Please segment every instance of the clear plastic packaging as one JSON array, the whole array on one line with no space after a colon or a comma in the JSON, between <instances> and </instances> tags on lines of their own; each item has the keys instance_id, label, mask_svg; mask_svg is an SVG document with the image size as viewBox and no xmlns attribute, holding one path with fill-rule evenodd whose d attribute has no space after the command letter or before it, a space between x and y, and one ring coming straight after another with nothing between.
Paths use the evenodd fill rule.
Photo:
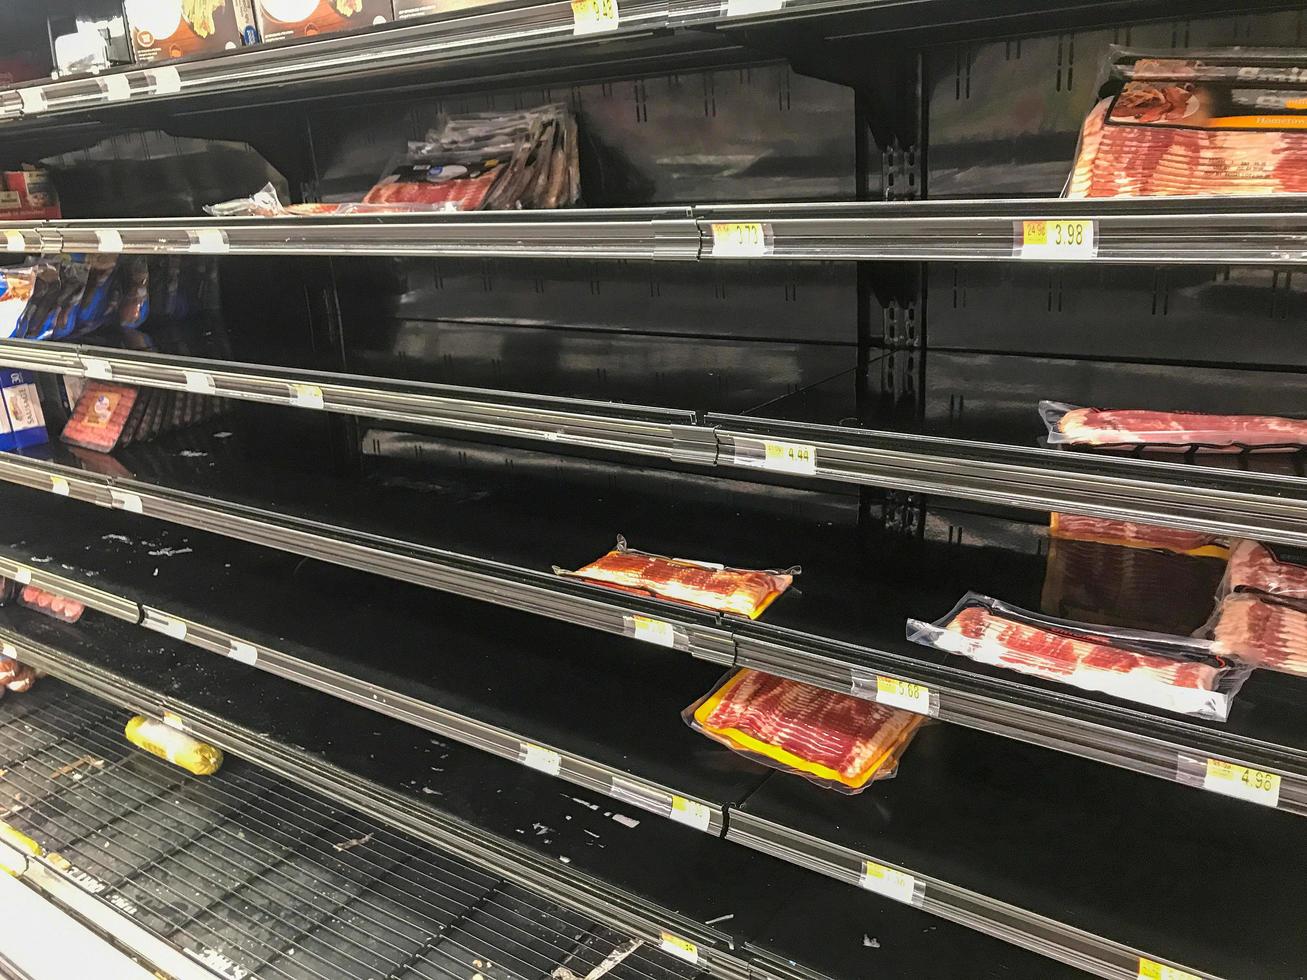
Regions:
<instances>
[{"instance_id":1,"label":"clear plastic packaging","mask_svg":"<svg viewBox=\"0 0 1307 980\"><path fill-rule=\"evenodd\" d=\"M34 683L42 675L32 667L20 663L15 659L7 657L0 657L0 690L5 690L21 693L30 690Z\"/></svg>"},{"instance_id":2,"label":"clear plastic packaging","mask_svg":"<svg viewBox=\"0 0 1307 980\"><path fill-rule=\"evenodd\" d=\"M682 713L689 727L770 768L797 774L818 785L846 794L858 794L872 781L894 776L900 758L926 716L743 668L727 675L706 695Z\"/></svg>"},{"instance_id":3,"label":"clear plastic packaging","mask_svg":"<svg viewBox=\"0 0 1307 980\"><path fill-rule=\"evenodd\" d=\"M976 593L968 593L948 615L932 623L909 619L907 626L908 640L997 667L1171 711L1225 721L1234 698L1252 669L1215 642L1198 638L1074 622L1027 611Z\"/></svg>"},{"instance_id":4,"label":"clear plastic packaging","mask_svg":"<svg viewBox=\"0 0 1307 980\"><path fill-rule=\"evenodd\" d=\"M560 576L573 577L624 591L661 598L697 607L756 619L782 594L789 588L801 570L797 566L783 571L739 569L718 564L662 556L629 548L624 537L619 536L615 548L574 572L554 565L554 572Z\"/></svg>"},{"instance_id":5,"label":"clear plastic packaging","mask_svg":"<svg viewBox=\"0 0 1307 980\"><path fill-rule=\"evenodd\" d=\"M415 213L436 213L458 209L435 204L393 202L389 203L366 203L360 202L285 204L281 201L276 188L271 182L250 196L206 206L202 209L212 217L288 217Z\"/></svg>"},{"instance_id":6,"label":"clear plastic packaging","mask_svg":"<svg viewBox=\"0 0 1307 980\"><path fill-rule=\"evenodd\" d=\"M1256 541L1244 539L1237 542L1231 552L1219 593L1221 598L1240 592L1254 592L1307 603L1307 565L1280 559L1268 546Z\"/></svg>"},{"instance_id":7,"label":"clear plastic packaging","mask_svg":"<svg viewBox=\"0 0 1307 980\"><path fill-rule=\"evenodd\" d=\"M85 610L84 604L77 600L59 596L30 584L20 587L17 598L19 604L55 619L70 623L75 623L80 620Z\"/></svg>"},{"instance_id":8,"label":"clear plastic packaging","mask_svg":"<svg viewBox=\"0 0 1307 980\"><path fill-rule=\"evenodd\" d=\"M1130 52L1115 47L1109 52L1107 76L1121 83L1120 92L1097 103L1082 126L1076 160L1064 194L1074 198L1185 195L1239 195L1307 192L1307 52L1232 48L1200 51Z\"/></svg>"},{"instance_id":9,"label":"clear plastic packaging","mask_svg":"<svg viewBox=\"0 0 1307 980\"><path fill-rule=\"evenodd\" d=\"M17 335L20 323L31 299L36 285L36 269L30 265L21 267L0 268L0 338L8 339Z\"/></svg>"},{"instance_id":10,"label":"clear plastic packaging","mask_svg":"<svg viewBox=\"0 0 1307 980\"><path fill-rule=\"evenodd\" d=\"M1040 401L1038 409L1048 431L1048 444L1115 449L1134 449L1145 448L1174 451L1235 452L1297 451L1307 447L1307 420L1251 415L1225 415L1133 409L1106 409L1082 407L1060 402Z\"/></svg>"},{"instance_id":11,"label":"clear plastic packaging","mask_svg":"<svg viewBox=\"0 0 1307 980\"><path fill-rule=\"evenodd\" d=\"M1222 599L1209 622L1198 632L1253 666L1307 677L1307 605L1300 601L1249 592L1235 592Z\"/></svg>"},{"instance_id":12,"label":"clear plastic packaging","mask_svg":"<svg viewBox=\"0 0 1307 980\"><path fill-rule=\"evenodd\" d=\"M1049 536L1058 539L1089 542L1120 547L1160 550L1195 557L1226 558L1230 553L1230 548L1223 537L1204 532L1167 528L1146 523L1059 513L1051 513L1050 518Z\"/></svg>"}]
</instances>

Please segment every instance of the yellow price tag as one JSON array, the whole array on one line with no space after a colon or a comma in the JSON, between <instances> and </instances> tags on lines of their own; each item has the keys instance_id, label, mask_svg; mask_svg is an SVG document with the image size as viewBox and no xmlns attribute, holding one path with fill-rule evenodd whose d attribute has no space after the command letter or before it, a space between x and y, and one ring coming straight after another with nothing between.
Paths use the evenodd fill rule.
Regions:
<instances>
[{"instance_id":1,"label":"yellow price tag","mask_svg":"<svg viewBox=\"0 0 1307 980\"><path fill-rule=\"evenodd\" d=\"M675 646L675 632L671 623L666 622L639 615L629 615L627 619L635 639L661 646L671 648Z\"/></svg>"},{"instance_id":2,"label":"yellow price tag","mask_svg":"<svg viewBox=\"0 0 1307 980\"><path fill-rule=\"evenodd\" d=\"M1274 807L1278 805L1281 782L1279 775L1217 759L1208 758L1203 786L1206 790L1264 805Z\"/></svg>"},{"instance_id":3,"label":"yellow price tag","mask_svg":"<svg viewBox=\"0 0 1307 980\"><path fill-rule=\"evenodd\" d=\"M678 822L704 832L708 831L711 825L711 809L705 804L678 796L673 796L671 806L670 817L674 822Z\"/></svg>"},{"instance_id":4,"label":"yellow price tag","mask_svg":"<svg viewBox=\"0 0 1307 980\"><path fill-rule=\"evenodd\" d=\"M574 36L578 36L613 31L619 27L620 14L617 0L572 0L571 4L574 21Z\"/></svg>"},{"instance_id":5,"label":"yellow price tag","mask_svg":"<svg viewBox=\"0 0 1307 980\"><path fill-rule=\"evenodd\" d=\"M773 441L765 441L763 468L776 471L811 475L816 473L816 449L812 445Z\"/></svg>"},{"instance_id":6,"label":"yellow price tag","mask_svg":"<svg viewBox=\"0 0 1307 980\"><path fill-rule=\"evenodd\" d=\"M1141 956L1139 963L1138 980L1202 980L1193 974L1152 960Z\"/></svg>"},{"instance_id":7,"label":"yellow price tag","mask_svg":"<svg viewBox=\"0 0 1307 980\"><path fill-rule=\"evenodd\" d=\"M51 492L63 496L70 496L71 492L70 486L67 479L61 476L51 476Z\"/></svg>"},{"instance_id":8,"label":"yellow price tag","mask_svg":"<svg viewBox=\"0 0 1307 980\"><path fill-rule=\"evenodd\" d=\"M660 947L664 952L693 964L697 964L699 960L697 946L692 942L663 930L660 937Z\"/></svg>"},{"instance_id":9,"label":"yellow price tag","mask_svg":"<svg viewBox=\"0 0 1307 980\"><path fill-rule=\"evenodd\" d=\"M910 874L886 867L875 862L868 860L863 862L860 884L863 888L892 899L913 905L916 891L916 879Z\"/></svg>"},{"instance_id":10,"label":"yellow price tag","mask_svg":"<svg viewBox=\"0 0 1307 980\"><path fill-rule=\"evenodd\" d=\"M931 692L927 686L907 681L887 677L877 676L877 701L888 706L907 710L926 715L931 715Z\"/></svg>"},{"instance_id":11,"label":"yellow price tag","mask_svg":"<svg viewBox=\"0 0 1307 980\"><path fill-rule=\"evenodd\" d=\"M1096 222L1091 219L1058 219L1054 220L1025 220L1020 223L1020 257L1047 260L1093 258L1096 254Z\"/></svg>"},{"instance_id":12,"label":"yellow price tag","mask_svg":"<svg viewBox=\"0 0 1307 980\"><path fill-rule=\"evenodd\" d=\"M319 386L303 383L294 383L291 385L290 398L291 404L296 407L312 409L324 409L324 393Z\"/></svg>"},{"instance_id":13,"label":"yellow price tag","mask_svg":"<svg viewBox=\"0 0 1307 980\"><path fill-rule=\"evenodd\" d=\"M713 242L711 253L714 257L743 257L767 255L771 250L769 229L764 223L752 222L750 223L712 223L711 228Z\"/></svg>"}]
</instances>

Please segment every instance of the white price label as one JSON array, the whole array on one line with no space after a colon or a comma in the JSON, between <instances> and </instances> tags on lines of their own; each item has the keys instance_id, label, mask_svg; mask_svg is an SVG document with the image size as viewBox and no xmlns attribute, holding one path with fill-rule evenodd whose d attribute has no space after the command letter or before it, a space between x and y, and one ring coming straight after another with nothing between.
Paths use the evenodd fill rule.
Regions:
<instances>
[{"instance_id":1,"label":"white price label","mask_svg":"<svg viewBox=\"0 0 1307 980\"><path fill-rule=\"evenodd\" d=\"M1091 259L1096 256L1096 222L1089 219L1060 219L1056 220L1027 220L1018 223L1018 255L1022 259L1059 260Z\"/></svg>"},{"instance_id":2,"label":"white price label","mask_svg":"<svg viewBox=\"0 0 1307 980\"><path fill-rule=\"evenodd\" d=\"M667 953L692 964L697 964L699 959L697 946L690 941L663 930L660 935L660 948Z\"/></svg>"},{"instance_id":3,"label":"white price label","mask_svg":"<svg viewBox=\"0 0 1307 980\"><path fill-rule=\"evenodd\" d=\"M80 359L82 364L84 376L88 378L103 380L113 380L112 364L107 360L95 357L81 356Z\"/></svg>"},{"instance_id":4,"label":"white price label","mask_svg":"<svg viewBox=\"0 0 1307 980\"><path fill-rule=\"evenodd\" d=\"M193 370L184 370L185 385L186 391L209 395L215 394L216 385L212 376L206 372Z\"/></svg>"},{"instance_id":5,"label":"white price label","mask_svg":"<svg viewBox=\"0 0 1307 980\"><path fill-rule=\"evenodd\" d=\"M784 4L784 0L726 0L724 7L725 17L745 16L758 13L773 12L781 10Z\"/></svg>"},{"instance_id":6,"label":"white price label","mask_svg":"<svg viewBox=\"0 0 1307 980\"><path fill-rule=\"evenodd\" d=\"M142 623L144 627L179 640L184 640L187 635L187 627L185 622L153 609L146 607L144 611L144 619Z\"/></svg>"},{"instance_id":7,"label":"white price label","mask_svg":"<svg viewBox=\"0 0 1307 980\"><path fill-rule=\"evenodd\" d=\"M876 684L877 690L876 701L882 704L926 715L932 715L930 689L924 685L878 675Z\"/></svg>"},{"instance_id":8,"label":"white price label","mask_svg":"<svg viewBox=\"0 0 1307 980\"><path fill-rule=\"evenodd\" d=\"M775 441L764 441L764 449L763 468L774 471L810 475L816 473L816 448L810 445Z\"/></svg>"},{"instance_id":9,"label":"white price label","mask_svg":"<svg viewBox=\"0 0 1307 980\"><path fill-rule=\"evenodd\" d=\"M11 229L4 231L4 236L6 251L11 252L24 252L26 249L26 244L23 232Z\"/></svg>"},{"instance_id":10,"label":"white price label","mask_svg":"<svg viewBox=\"0 0 1307 980\"><path fill-rule=\"evenodd\" d=\"M298 383L292 383L291 388L291 404L297 407L320 410L324 408L324 396L321 388L315 385Z\"/></svg>"},{"instance_id":11,"label":"white price label","mask_svg":"<svg viewBox=\"0 0 1307 980\"><path fill-rule=\"evenodd\" d=\"M1188 972L1141 956L1137 976L1139 980L1201 980L1198 976Z\"/></svg>"},{"instance_id":12,"label":"white price label","mask_svg":"<svg viewBox=\"0 0 1307 980\"><path fill-rule=\"evenodd\" d=\"M914 904L916 892L916 879L911 875L868 860L863 862L860 879L860 884L862 888L903 903Z\"/></svg>"},{"instance_id":13,"label":"white price label","mask_svg":"<svg viewBox=\"0 0 1307 980\"><path fill-rule=\"evenodd\" d=\"M671 623L666 622L639 615L628 615L626 619L635 639L661 646L671 648L675 646L675 630Z\"/></svg>"},{"instance_id":14,"label":"white price label","mask_svg":"<svg viewBox=\"0 0 1307 980\"><path fill-rule=\"evenodd\" d=\"M522 743L519 752L519 760L523 765L552 776L558 776L561 769L561 755L553 750L528 743Z\"/></svg>"},{"instance_id":15,"label":"white price label","mask_svg":"<svg viewBox=\"0 0 1307 980\"><path fill-rule=\"evenodd\" d=\"M165 95L179 92L181 88L181 79L177 68L173 66L163 66L149 71L145 74L152 85L153 93L157 95Z\"/></svg>"},{"instance_id":16,"label":"white price label","mask_svg":"<svg viewBox=\"0 0 1307 980\"><path fill-rule=\"evenodd\" d=\"M712 812L710 808L705 804L678 796L673 796L671 805L670 818L675 822L683 824L705 832L710 829Z\"/></svg>"},{"instance_id":17,"label":"white price label","mask_svg":"<svg viewBox=\"0 0 1307 980\"><path fill-rule=\"evenodd\" d=\"M51 476L51 492L66 497L71 495L71 488L66 478L59 476Z\"/></svg>"},{"instance_id":18,"label":"white price label","mask_svg":"<svg viewBox=\"0 0 1307 980\"><path fill-rule=\"evenodd\" d=\"M1278 805L1282 779L1279 775L1221 760L1208 758L1203 786L1206 790L1267 806L1274 807Z\"/></svg>"},{"instance_id":19,"label":"white price label","mask_svg":"<svg viewBox=\"0 0 1307 980\"><path fill-rule=\"evenodd\" d=\"M44 112L47 107L47 100L44 88L40 86L18 88L17 92L22 105L23 113L32 114Z\"/></svg>"},{"instance_id":20,"label":"white price label","mask_svg":"<svg viewBox=\"0 0 1307 980\"><path fill-rule=\"evenodd\" d=\"M203 228L192 230L188 233L191 241L188 252L200 254L223 254L230 251L230 245L225 231L217 228Z\"/></svg>"},{"instance_id":21,"label":"white price label","mask_svg":"<svg viewBox=\"0 0 1307 980\"><path fill-rule=\"evenodd\" d=\"M770 226L764 223L754 222L728 222L711 224L712 243L711 256L716 257L742 257L761 256L769 254L773 248L772 235Z\"/></svg>"},{"instance_id":22,"label":"white price label","mask_svg":"<svg viewBox=\"0 0 1307 980\"><path fill-rule=\"evenodd\" d=\"M112 507L138 514L143 514L143 504L141 498L136 494L116 489L110 489Z\"/></svg>"},{"instance_id":23,"label":"white price label","mask_svg":"<svg viewBox=\"0 0 1307 980\"><path fill-rule=\"evenodd\" d=\"M17 649L12 643L5 641L0 649L0 655L10 659L17 660L19 656Z\"/></svg>"},{"instance_id":24,"label":"white price label","mask_svg":"<svg viewBox=\"0 0 1307 980\"><path fill-rule=\"evenodd\" d=\"M99 229L94 232L98 245L98 251L102 253L118 253L122 252L124 245L120 232L114 229Z\"/></svg>"},{"instance_id":25,"label":"white price label","mask_svg":"<svg viewBox=\"0 0 1307 980\"><path fill-rule=\"evenodd\" d=\"M574 35L579 36L612 31L619 29L620 14L617 0L572 0L571 5L574 22Z\"/></svg>"},{"instance_id":26,"label":"white price label","mask_svg":"<svg viewBox=\"0 0 1307 980\"><path fill-rule=\"evenodd\" d=\"M25 585L32 583L32 573L30 569L21 566L17 566L14 576L14 581Z\"/></svg>"},{"instance_id":27,"label":"white price label","mask_svg":"<svg viewBox=\"0 0 1307 980\"><path fill-rule=\"evenodd\" d=\"M112 102L129 100L131 96L131 87L128 77L124 74L109 74L100 78L108 101Z\"/></svg>"},{"instance_id":28,"label":"white price label","mask_svg":"<svg viewBox=\"0 0 1307 980\"><path fill-rule=\"evenodd\" d=\"M257 649L252 645L243 641L231 639L228 654L229 658L248 665L253 666L257 664L258 656Z\"/></svg>"},{"instance_id":29,"label":"white price label","mask_svg":"<svg viewBox=\"0 0 1307 980\"><path fill-rule=\"evenodd\" d=\"M183 719L179 714L165 709L162 716L162 722L169 727L181 732L186 732L186 727Z\"/></svg>"}]
</instances>

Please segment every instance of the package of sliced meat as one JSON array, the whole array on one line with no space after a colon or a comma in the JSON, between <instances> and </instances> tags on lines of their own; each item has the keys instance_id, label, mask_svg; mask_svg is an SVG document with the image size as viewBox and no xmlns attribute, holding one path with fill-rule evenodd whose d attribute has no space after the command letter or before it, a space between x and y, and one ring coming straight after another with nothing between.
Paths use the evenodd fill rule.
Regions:
<instances>
[{"instance_id":1,"label":"package of sliced meat","mask_svg":"<svg viewBox=\"0 0 1307 980\"><path fill-rule=\"evenodd\" d=\"M61 435L63 442L100 452L110 452L117 444L137 400L138 390L132 386L100 381L89 381L85 386Z\"/></svg>"},{"instance_id":2,"label":"package of sliced meat","mask_svg":"<svg viewBox=\"0 0 1307 980\"><path fill-rule=\"evenodd\" d=\"M1060 402L1040 401L1038 409L1048 431L1048 444L1113 449L1150 449L1182 452L1295 452L1307 447L1307 420L1261 415L1231 415L1137 409L1110 409L1082 407Z\"/></svg>"},{"instance_id":3,"label":"package of sliced meat","mask_svg":"<svg viewBox=\"0 0 1307 980\"><path fill-rule=\"evenodd\" d=\"M1226 558L1230 553L1230 548L1223 537L1205 532L1169 528L1138 522L1060 513L1051 513L1049 535L1054 538L1131 548L1166 551L1196 557Z\"/></svg>"},{"instance_id":4,"label":"package of sliced meat","mask_svg":"<svg viewBox=\"0 0 1307 980\"><path fill-rule=\"evenodd\" d=\"M1188 195L1255 195L1307 192L1307 51L1229 49L1198 51L1132 52L1113 47L1108 58L1107 74L1120 91L1095 105L1083 125L1074 166L1064 192L1074 198Z\"/></svg>"},{"instance_id":5,"label":"package of sliced meat","mask_svg":"<svg viewBox=\"0 0 1307 980\"><path fill-rule=\"evenodd\" d=\"M872 781L894 776L899 760L918 728L927 720L925 716L844 694L830 691L745 668L725 676L710 693L685 710L682 717L695 730L760 763L776 769L801 775L818 785L847 794L859 793Z\"/></svg>"},{"instance_id":6,"label":"package of sliced meat","mask_svg":"<svg viewBox=\"0 0 1307 980\"><path fill-rule=\"evenodd\" d=\"M1252 540L1244 539L1236 542L1230 554L1219 592L1222 598L1233 593L1248 592L1258 593L1307 604L1307 562L1288 560L1280 557L1267 545Z\"/></svg>"},{"instance_id":7,"label":"package of sliced meat","mask_svg":"<svg viewBox=\"0 0 1307 980\"><path fill-rule=\"evenodd\" d=\"M0 657L0 693L5 690L17 692L27 692L41 675L32 667L22 664L10 657Z\"/></svg>"},{"instance_id":8,"label":"package of sliced meat","mask_svg":"<svg viewBox=\"0 0 1307 980\"><path fill-rule=\"evenodd\" d=\"M36 269L30 266L0 268L0 338L7 339L18 335L20 321L32 297L36 284Z\"/></svg>"},{"instance_id":9,"label":"package of sliced meat","mask_svg":"<svg viewBox=\"0 0 1307 980\"><path fill-rule=\"evenodd\" d=\"M1248 592L1235 592L1221 600L1211 620L1199 633L1254 667L1307 676L1307 602Z\"/></svg>"},{"instance_id":10,"label":"package of sliced meat","mask_svg":"<svg viewBox=\"0 0 1307 980\"><path fill-rule=\"evenodd\" d=\"M657 555L629 548L625 539L619 535L616 548L574 572L554 566L554 572L561 576L574 577L616 589L669 600L697 607L756 619L782 594L790 587L801 569L794 567L781 571L732 568L719 564Z\"/></svg>"},{"instance_id":11,"label":"package of sliced meat","mask_svg":"<svg viewBox=\"0 0 1307 980\"><path fill-rule=\"evenodd\" d=\"M30 584L22 586L18 594L19 604L56 619L70 623L75 623L80 619L86 607L79 601L59 596Z\"/></svg>"},{"instance_id":12,"label":"package of sliced meat","mask_svg":"<svg viewBox=\"0 0 1307 980\"><path fill-rule=\"evenodd\" d=\"M946 616L934 622L908 620L907 639L981 663L1171 711L1225 721L1234 698L1252 669L1212 640L1063 620L1025 610L976 593L968 593Z\"/></svg>"}]
</instances>

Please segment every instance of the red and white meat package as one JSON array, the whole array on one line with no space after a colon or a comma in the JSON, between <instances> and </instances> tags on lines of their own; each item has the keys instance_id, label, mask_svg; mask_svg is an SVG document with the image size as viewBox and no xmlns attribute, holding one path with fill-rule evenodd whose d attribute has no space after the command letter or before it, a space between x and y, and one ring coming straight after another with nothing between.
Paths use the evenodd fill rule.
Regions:
<instances>
[{"instance_id":1,"label":"red and white meat package","mask_svg":"<svg viewBox=\"0 0 1307 980\"><path fill-rule=\"evenodd\" d=\"M1293 452L1307 447L1307 420L1261 415L1231 415L1176 411L1092 408L1051 401L1040 401L1038 410L1048 428L1048 444L1116 449L1148 448L1175 451L1219 452L1267 451Z\"/></svg>"}]
</instances>

